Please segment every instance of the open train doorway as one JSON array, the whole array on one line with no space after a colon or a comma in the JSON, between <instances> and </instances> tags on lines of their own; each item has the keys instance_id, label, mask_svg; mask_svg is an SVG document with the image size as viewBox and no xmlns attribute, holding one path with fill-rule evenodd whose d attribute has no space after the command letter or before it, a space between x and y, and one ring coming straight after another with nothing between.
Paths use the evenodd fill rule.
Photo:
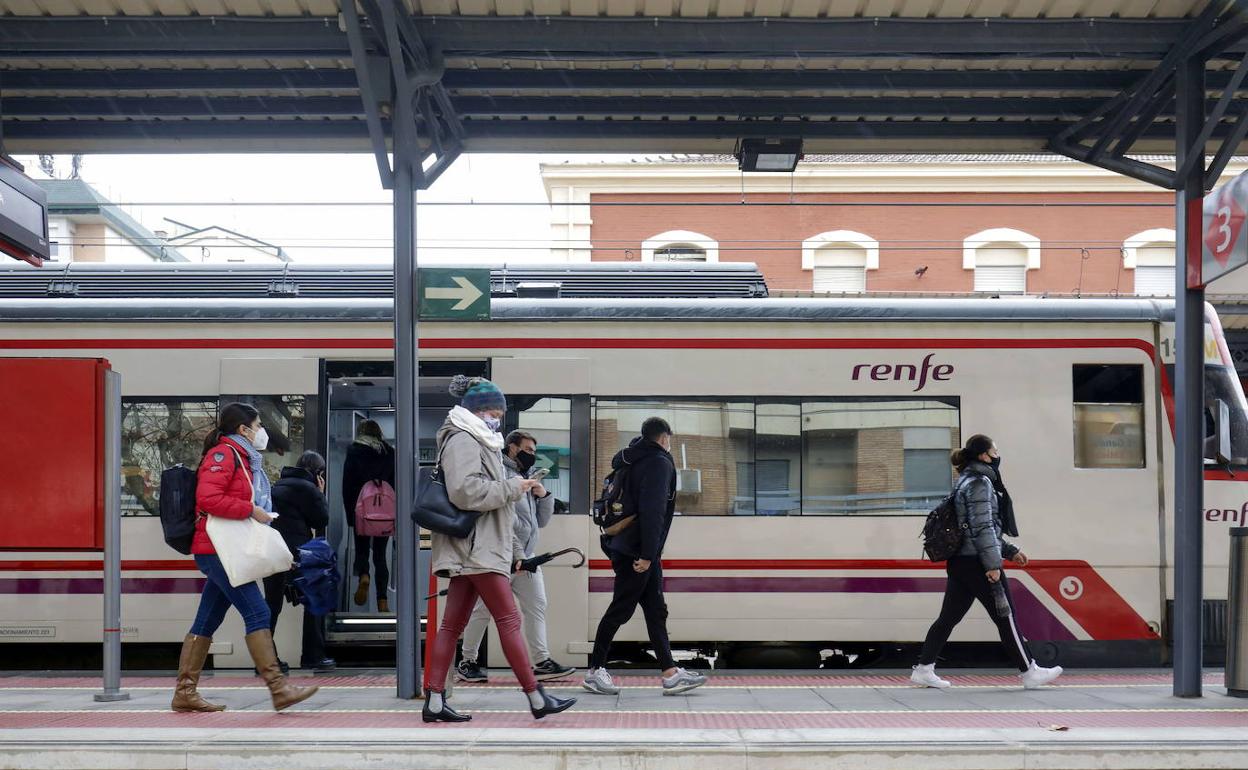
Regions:
<instances>
[{"instance_id":1,"label":"open train doorway","mask_svg":"<svg viewBox=\"0 0 1248 770\"><path fill-rule=\"evenodd\" d=\"M357 537L353 522L355 505L344 488L343 473L350 447L357 439L361 423L370 419L380 426L384 440L393 447L396 409L393 361L328 361L325 365L325 454L328 466L327 489L330 517L327 538L336 551L343 579L339 589L336 609L327 620L326 635L338 658L378 665L392 660L395 631L395 547L393 538L382 539ZM419 427L419 461L422 466L436 461L435 435L455 401L446 390L453 375L488 376L487 361L421 361L418 384L420 404ZM429 571L429 538L424 532L417 564L419 575ZM368 589L359 590L362 574L369 574ZM417 601L423 615L425 602Z\"/></svg>"}]
</instances>

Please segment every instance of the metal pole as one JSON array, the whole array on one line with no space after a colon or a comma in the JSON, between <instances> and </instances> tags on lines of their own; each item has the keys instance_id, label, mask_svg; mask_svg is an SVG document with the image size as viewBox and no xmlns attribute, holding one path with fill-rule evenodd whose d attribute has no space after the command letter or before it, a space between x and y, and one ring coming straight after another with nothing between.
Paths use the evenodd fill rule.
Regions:
<instances>
[{"instance_id":1,"label":"metal pole","mask_svg":"<svg viewBox=\"0 0 1248 770\"><path fill-rule=\"evenodd\" d=\"M395 285L394 328L396 414L396 503L399 514L396 518L396 662L397 696L406 700L420 695L421 670L418 569L419 529L410 516L415 500L418 460L418 395L417 391L418 353L416 319L416 231L413 165L418 159L407 157L405 133L416 130L415 119L407 99L397 99L394 126L394 263Z\"/></svg>"},{"instance_id":2,"label":"metal pole","mask_svg":"<svg viewBox=\"0 0 1248 770\"><path fill-rule=\"evenodd\" d=\"M1202 583L1203 508L1204 288L1189 289L1187 273L1195 266L1198 272L1202 254L1201 239L1204 162L1204 147L1194 147L1205 121L1205 62L1201 57L1184 60L1177 72L1176 115L1177 166L1182 168L1191 152L1201 155L1186 176L1176 181L1176 339L1176 399L1174 606L1173 619L1174 656L1173 694L1178 697L1200 697L1202 693Z\"/></svg>"},{"instance_id":3,"label":"metal pole","mask_svg":"<svg viewBox=\"0 0 1248 770\"><path fill-rule=\"evenodd\" d=\"M121 675L121 474L121 400L120 374L107 370L105 377L104 476L103 633L103 692L95 694L94 700L98 702L111 702L129 700L129 694L120 691Z\"/></svg>"}]
</instances>

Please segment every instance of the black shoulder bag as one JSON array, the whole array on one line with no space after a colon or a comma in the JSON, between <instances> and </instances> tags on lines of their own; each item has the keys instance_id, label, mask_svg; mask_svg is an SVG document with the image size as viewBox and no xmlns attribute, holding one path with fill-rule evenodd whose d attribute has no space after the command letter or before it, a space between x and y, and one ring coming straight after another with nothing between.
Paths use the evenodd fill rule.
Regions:
<instances>
[{"instance_id":1,"label":"black shoulder bag","mask_svg":"<svg viewBox=\"0 0 1248 770\"><path fill-rule=\"evenodd\" d=\"M457 538L467 538L473 531L481 512L463 510L454 505L450 500L441 463L441 451L439 451L436 464L432 467L420 468L417 497L412 514L413 520L420 526L433 532Z\"/></svg>"}]
</instances>

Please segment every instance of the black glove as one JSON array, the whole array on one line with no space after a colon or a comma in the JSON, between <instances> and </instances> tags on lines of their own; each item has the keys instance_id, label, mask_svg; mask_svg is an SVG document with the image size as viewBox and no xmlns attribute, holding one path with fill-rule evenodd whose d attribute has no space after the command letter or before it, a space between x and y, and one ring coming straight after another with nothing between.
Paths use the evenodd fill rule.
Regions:
<instances>
[{"instance_id":1,"label":"black glove","mask_svg":"<svg viewBox=\"0 0 1248 770\"><path fill-rule=\"evenodd\" d=\"M539 566L549 560L540 556L520 560L518 564L513 562L512 567L512 573L525 571L535 573Z\"/></svg>"}]
</instances>

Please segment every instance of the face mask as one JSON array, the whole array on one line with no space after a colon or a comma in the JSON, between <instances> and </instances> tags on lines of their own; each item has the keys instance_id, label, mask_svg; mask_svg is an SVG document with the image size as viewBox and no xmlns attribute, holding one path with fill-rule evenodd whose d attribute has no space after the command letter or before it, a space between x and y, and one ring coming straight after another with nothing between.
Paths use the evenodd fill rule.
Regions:
<instances>
[{"instance_id":1,"label":"face mask","mask_svg":"<svg viewBox=\"0 0 1248 770\"><path fill-rule=\"evenodd\" d=\"M501 427L501 422L500 418L488 415L482 417L485 424L489 429L495 432L499 431Z\"/></svg>"},{"instance_id":2,"label":"face mask","mask_svg":"<svg viewBox=\"0 0 1248 770\"><path fill-rule=\"evenodd\" d=\"M1000 467L1001 461L1000 456L991 458L991 466L994 470Z\"/></svg>"},{"instance_id":3,"label":"face mask","mask_svg":"<svg viewBox=\"0 0 1248 770\"><path fill-rule=\"evenodd\" d=\"M261 427L255 434L252 440L253 447L259 451L264 451L267 447L269 439L266 429Z\"/></svg>"},{"instance_id":4,"label":"face mask","mask_svg":"<svg viewBox=\"0 0 1248 770\"><path fill-rule=\"evenodd\" d=\"M535 453L525 451L521 451L516 454L515 459L520 470L525 473L535 465L536 458Z\"/></svg>"}]
</instances>

